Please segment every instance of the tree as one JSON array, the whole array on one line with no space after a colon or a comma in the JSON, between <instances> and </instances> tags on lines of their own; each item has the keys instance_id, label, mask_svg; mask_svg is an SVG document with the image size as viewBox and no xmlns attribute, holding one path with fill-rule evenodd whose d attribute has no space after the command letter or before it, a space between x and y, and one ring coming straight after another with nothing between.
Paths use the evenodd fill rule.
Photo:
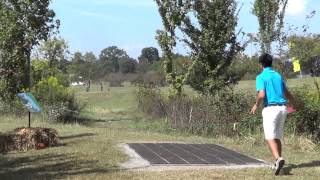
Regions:
<instances>
[{"instance_id":1,"label":"tree","mask_svg":"<svg viewBox=\"0 0 320 180\"><path fill-rule=\"evenodd\" d=\"M71 65L69 69L69 71L72 75L72 79L75 80L79 80L79 77L84 78L82 77L87 77L88 68L86 63L84 57L81 52L75 52L73 56L71 61Z\"/></svg>"},{"instance_id":2,"label":"tree","mask_svg":"<svg viewBox=\"0 0 320 180\"><path fill-rule=\"evenodd\" d=\"M93 52L86 52L83 57L84 61L87 63L93 64L94 63L97 61L97 57L95 56Z\"/></svg>"},{"instance_id":3,"label":"tree","mask_svg":"<svg viewBox=\"0 0 320 180\"><path fill-rule=\"evenodd\" d=\"M137 62L135 59L129 58L123 58L122 60L121 58L119 62L120 72L125 74L130 73L134 73L136 72Z\"/></svg>"},{"instance_id":4,"label":"tree","mask_svg":"<svg viewBox=\"0 0 320 180\"><path fill-rule=\"evenodd\" d=\"M86 67L82 70L85 72L85 77L87 78L88 84L88 91L90 90L91 82L92 77L94 72L94 66L97 60L96 56L91 52L86 52L83 57L84 62L85 66Z\"/></svg>"},{"instance_id":5,"label":"tree","mask_svg":"<svg viewBox=\"0 0 320 180\"><path fill-rule=\"evenodd\" d=\"M49 67L51 68L59 65L60 62L66 59L67 59L67 55L69 54L68 45L66 41L64 39L55 37L53 38L43 42L40 46L40 53L43 57L45 59L49 61Z\"/></svg>"},{"instance_id":6,"label":"tree","mask_svg":"<svg viewBox=\"0 0 320 180\"><path fill-rule=\"evenodd\" d=\"M48 61L43 60L39 59L32 59L31 64L31 71L32 83L33 85L36 84L43 79L45 79L49 77L50 76L50 72L48 72L49 67L48 65Z\"/></svg>"},{"instance_id":7,"label":"tree","mask_svg":"<svg viewBox=\"0 0 320 180\"><path fill-rule=\"evenodd\" d=\"M49 8L50 0L2 0L0 4L0 74L1 72L0 81L2 85L0 89L0 95L2 100L9 101L15 98L15 94L23 89L30 88L30 59L32 48L42 40L46 40L54 28L59 27L59 22L54 19L55 15L54 11Z\"/></svg>"},{"instance_id":8,"label":"tree","mask_svg":"<svg viewBox=\"0 0 320 180\"><path fill-rule=\"evenodd\" d=\"M314 62L317 56L320 56L320 35L318 34L313 34L315 35L303 36L299 36L295 35L288 38L289 40L288 39L290 46L289 53L290 57L294 57L298 59L301 63L302 69L305 72L310 72L310 71L313 67L315 62Z\"/></svg>"},{"instance_id":9,"label":"tree","mask_svg":"<svg viewBox=\"0 0 320 180\"><path fill-rule=\"evenodd\" d=\"M255 0L253 8L253 14L257 16L259 23L259 37L261 49L262 52L271 53L272 50L271 46L274 41L278 40L280 44L280 48L281 50L282 37L281 39L283 27L285 11L288 3L288 0Z\"/></svg>"},{"instance_id":10,"label":"tree","mask_svg":"<svg viewBox=\"0 0 320 180\"><path fill-rule=\"evenodd\" d=\"M141 54L138 58L140 63L141 62L145 62L151 64L156 61L160 60L158 49L153 47L146 47L148 48L143 48L141 52Z\"/></svg>"},{"instance_id":11,"label":"tree","mask_svg":"<svg viewBox=\"0 0 320 180\"><path fill-rule=\"evenodd\" d=\"M77 51L76 53L75 51L73 58L72 59L72 63L77 64L83 64L85 62L84 59L84 58L81 52Z\"/></svg>"},{"instance_id":12,"label":"tree","mask_svg":"<svg viewBox=\"0 0 320 180\"><path fill-rule=\"evenodd\" d=\"M50 39L41 43L39 48L40 54L42 58L48 61L49 70L51 71L51 75L53 75L57 72L52 71L56 69L60 70L65 73L67 72L67 65L70 63L67 61L67 57L69 53L68 46L67 42L65 40L61 38L54 37Z\"/></svg>"},{"instance_id":13,"label":"tree","mask_svg":"<svg viewBox=\"0 0 320 180\"><path fill-rule=\"evenodd\" d=\"M111 72L119 72L119 60L124 58L128 58L129 57L125 51L121 49L120 49L116 46L111 46L101 51L99 58L99 59L104 69L105 67L104 75L106 75L111 69Z\"/></svg>"},{"instance_id":14,"label":"tree","mask_svg":"<svg viewBox=\"0 0 320 180\"><path fill-rule=\"evenodd\" d=\"M188 81L193 88L203 93L213 94L219 90L231 84L232 75L229 67L234 58L242 48L239 42L237 42L237 35L234 30L237 24L237 5L235 0L204 0L200 1L194 0L156 0L159 8L159 12L163 21L164 29L157 32L157 39L165 57L164 69L167 75L167 80L171 85L174 90L174 94L180 94L184 83ZM178 39L182 41L190 50L192 64L189 68L189 73L178 75L173 64L173 49L176 45ZM190 75L199 73L200 71L203 77L195 81L188 79ZM184 36L178 38L176 32L178 28Z\"/></svg>"}]
</instances>

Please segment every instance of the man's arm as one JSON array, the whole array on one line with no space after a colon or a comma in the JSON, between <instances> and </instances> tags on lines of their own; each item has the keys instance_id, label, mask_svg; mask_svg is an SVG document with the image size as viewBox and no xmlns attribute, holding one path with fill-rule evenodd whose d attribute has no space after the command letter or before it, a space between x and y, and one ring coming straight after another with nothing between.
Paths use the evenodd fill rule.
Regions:
<instances>
[{"instance_id":1,"label":"man's arm","mask_svg":"<svg viewBox=\"0 0 320 180\"><path fill-rule=\"evenodd\" d=\"M263 103L265 96L265 92L264 90L260 90L258 93L257 97L256 98L256 102L252 108L250 112L251 114L255 114L256 111L259 106Z\"/></svg>"}]
</instances>

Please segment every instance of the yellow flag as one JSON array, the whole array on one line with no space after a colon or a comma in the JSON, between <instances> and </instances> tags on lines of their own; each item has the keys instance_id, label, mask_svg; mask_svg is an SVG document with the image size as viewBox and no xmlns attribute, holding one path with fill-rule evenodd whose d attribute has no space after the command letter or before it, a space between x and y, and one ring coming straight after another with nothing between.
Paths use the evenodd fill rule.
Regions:
<instances>
[{"instance_id":1,"label":"yellow flag","mask_svg":"<svg viewBox=\"0 0 320 180\"><path fill-rule=\"evenodd\" d=\"M294 57L292 58L293 66L293 70L294 72L298 72L301 71L301 68L299 60Z\"/></svg>"}]
</instances>

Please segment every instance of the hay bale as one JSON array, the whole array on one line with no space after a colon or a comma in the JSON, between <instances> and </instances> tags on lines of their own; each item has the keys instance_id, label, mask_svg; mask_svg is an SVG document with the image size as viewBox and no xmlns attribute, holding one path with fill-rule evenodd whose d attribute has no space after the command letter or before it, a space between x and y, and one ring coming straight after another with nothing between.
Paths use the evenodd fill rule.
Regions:
<instances>
[{"instance_id":1,"label":"hay bale","mask_svg":"<svg viewBox=\"0 0 320 180\"><path fill-rule=\"evenodd\" d=\"M47 128L26 128L22 127L24 128L18 128L10 132L5 135L0 136L0 152L4 153L12 150L25 151L32 149L42 149L48 147L56 146L58 143L58 134L56 130L55 129Z\"/></svg>"},{"instance_id":2,"label":"hay bale","mask_svg":"<svg viewBox=\"0 0 320 180\"><path fill-rule=\"evenodd\" d=\"M1 134L0 137L0 153L6 153L13 149L12 146L13 148L13 142L9 135L3 134Z\"/></svg>"}]
</instances>

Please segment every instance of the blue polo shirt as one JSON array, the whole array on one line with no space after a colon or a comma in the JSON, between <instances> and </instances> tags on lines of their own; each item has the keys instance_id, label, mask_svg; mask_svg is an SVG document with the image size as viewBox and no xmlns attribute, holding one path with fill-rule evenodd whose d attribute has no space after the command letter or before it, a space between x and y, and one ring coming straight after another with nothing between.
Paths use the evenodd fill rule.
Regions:
<instances>
[{"instance_id":1,"label":"blue polo shirt","mask_svg":"<svg viewBox=\"0 0 320 180\"><path fill-rule=\"evenodd\" d=\"M271 67L267 67L266 69L265 67L261 74L258 75L256 79L256 88L257 92L264 90L266 95L264 101L264 105L267 106L271 104L287 104L287 101L285 97L285 89L286 87L284 82L280 74L272 69Z\"/></svg>"}]
</instances>

